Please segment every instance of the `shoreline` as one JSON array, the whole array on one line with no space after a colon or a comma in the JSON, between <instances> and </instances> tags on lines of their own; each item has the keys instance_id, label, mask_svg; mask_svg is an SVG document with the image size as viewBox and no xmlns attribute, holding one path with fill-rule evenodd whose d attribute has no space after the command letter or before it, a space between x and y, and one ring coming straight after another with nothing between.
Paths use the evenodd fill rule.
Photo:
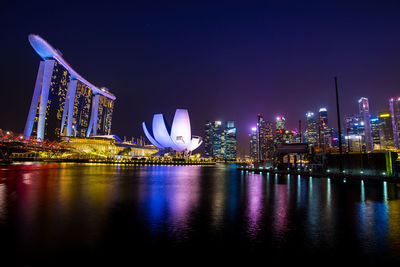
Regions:
<instances>
[{"instance_id":1,"label":"shoreline","mask_svg":"<svg viewBox=\"0 0 400 267\"><path fill-rule=\"evenodd\" d=\"M400 183L400 177L380 176L375 176L359 175L348 173L347 175L346 173L342 174L338 173L318 172L301 171L289 170L281 170L261 169L241 167L237 167L237 171L245 171L257 173L266 173L281 174L300 175L304 177L326 178L337 179L344 179L355 180L362 181L360 180L371 181L389 182L394 183Z\"/></svg>"},{"instance_id":2,"label":"shoreline","mask_svg":"<svg viewBox=\"0 0 400 267\"><path fill-rule=\"evenodd\" d=\"M80 159L48 159L50 160L42 159L13 159L13 161L5 164L10 164L20 162L20 163L27 162L50 163L82 163L105 164L113 164L136 165L177 165L188 166L193 165L210 166L215 165L215 162L188 161L168 161L146 160L102 160Z\"/></svg>"}]
</instances>

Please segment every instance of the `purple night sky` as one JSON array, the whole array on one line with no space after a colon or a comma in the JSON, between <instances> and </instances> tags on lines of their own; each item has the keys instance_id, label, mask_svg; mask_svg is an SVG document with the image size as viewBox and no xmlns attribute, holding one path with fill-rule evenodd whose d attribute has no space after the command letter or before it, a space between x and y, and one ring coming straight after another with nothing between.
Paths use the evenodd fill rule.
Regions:
<instances>
[{"instance_id":1,"label":"purple night sky","mask_svg":"<svg viewBox=\"0 0 400 267\"><path fill-rule=\"evenodd\" d=\"M153 113L164 113L171 122L176 108L187 108L191 117L193 134L203 136L204 120L234 120L238 129L239 156L248 151L247 133L256 122L258 112L267 120L273 120L279 114L286 117L289 128L297 127L299 118L305 123L305 113L310 110L316 113L321 106L328 109L329 126L336 128L334 84L333 76L338 76L342 105L341 115L358 113L357 100L364 95L369 99L372 116L376 111L388 108L388 97L400 96L400 3L393 1L311 1L306 4L301 1L272 1L268 3L253 1L142 1L129 3L113 1L108 4L97 1L90 2L52 1L51 4L39 1L29 2L12 1L3 4L0 13L2 40L0 46L2 87L0 93L0 128L22 132L30 104L40 58L30 46L27 38L30 33L38 34L63 53L65 59L84 77L95 85L108 87L117 97L113 121L113 133L121 137L142 136L141 121L151 121Z\"/></svg>"}]
</instances>

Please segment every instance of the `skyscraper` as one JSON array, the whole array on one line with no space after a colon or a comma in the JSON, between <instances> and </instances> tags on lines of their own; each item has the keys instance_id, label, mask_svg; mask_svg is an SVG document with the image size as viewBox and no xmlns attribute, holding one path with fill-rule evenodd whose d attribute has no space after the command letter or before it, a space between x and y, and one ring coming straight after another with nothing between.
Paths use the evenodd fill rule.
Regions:
<instances>
[{"instance_id":1,"label":"skyscraper","mask_svg":"<svg viewBox=\"0 0 400 267\"><path fill-rule=\"evenodd\" d=\"M205 136L204 140L205 148L205 153L206 157L212 158L218 160L225 160L232 161L236 160L237 152L236 129L233 121L228 121L224 122L218 121L206 121L205 126Z\"/></svg>"},{"instance_id":2,"label":"skyscraper","mask_svg":"<svg viewBox=\"0 0 400 267\"><path fill-rule=\"evenodd\" d=\"M380 150L381 148L381 124L379 118L380 117L371 117L370 119L371 131L373 143L373 150Z\"/></svg>"},{"instance_id":3,"label":"skyscraper","mask_svg":"<svg viewBox=\"0 0 400 267\"><path fill-rule=\"evenodd\" d=\"M264 160L268 159L272 157L273 149L273 127L272 122L266 121L264 120L263 116L260 115L262 114L258 114L257 130L258 146L257 144L258 154L258 159L260 160Z\"/></svg>"},{"instance_id":4,"label":"skyscraper","mask_svg":"<svg viewBox=\"0 0 400 267\"><path fill-rule=\"evenodd\" d=\"M222 147L223 143L222 136L223 138L222 123L221 121L207 121L205 124L205 136L204 140L205 148L205 153L206 157L208 157L216 159L222 159L223 157L223 149Z\"/></svg>"},{"instance_id":5,"label":"skyscraper","mask_svg":"<svg viewBox=\"0 0 400 267\"><path fill-rule=\"evenodd\" d=\"M88 130L91 116L92 99L93 97L92 91L89 86L86 85L81 82L77 81L76 94L74 103L73 108L73 120L67 120L67 126L63 129L72 131L65 134L68 136L85 137ZM72 126L68 128L68 124L72 124Z\"/></svg>"},{"instance_id":6,"label":"skyscraper","mask_svg":"<svg viewBox=\"0 0 400 267\"><path fill-rule=\"evenodd\" d=\"M258 144L257 131L257 127L253 127L252 129L251 127L251 133L249 133L249 137L250 151L250 158L253 160L258 160Z\"/></svg>"},{"instance_id":7,"label":"skyscraper","mask_svg":"<svg viewBox=\"0 0 400 267\"><path fill-rule=\"evenodd\" d=\"M370 120L369 106L368 99L364 97L363 97L358 100L359 105L359 110L360 116L364 124L364 133L365 147L366 151L370 151L373 150L373 146L371 129Z\"/></svg>"},{"instance_id":8,"label":"skyscraper","mask_svg":"<svg viewBox=\"0 0 400 267\"><path fill-rule=\"evenodd\" d=\"M306 113L307 125L307 141L310 145L314 146L317 144L318 140L317 124L315 116L313 112L309 111Z\"/></svg>"},{"instance_id":9,"label":"skyscraper","mask_svg":"<svg viewBox=\"0 0 400 267\"><path fill-rule=\"evenodd\" d=\"M320 108L319 111L319 120L321 125L325 127L323 128L327 128L328 123L327 110L326 108Z\"/></svg>"},{"instance_id":10,"label":"skyscraper","mask_svg":"<svg viewBox=\"0 0 400 267\"><path fill-rule=\"evenodd\" d=\"M207 121L205 122L204 133L204 141L205 157L212 158L213 153L212 152L212 123L211 121Z\"/></svg>"},{"instance_id":11,"label":"skyscraper","mask_svg":"<svg viewBox=\"0 0 400 267\"><path fill-rule=\"evenodd\" d=\"M97 122L97 135L105 135L109 134L111 130L111 126L113 110L114 102L106 97L101 95L99 95Z\"/></svg>"},{"instance_id":12,"label":"skyscraper","mask_svg":"<svg viewBox=\"0 0 400 267\"><path fill-rule=\"evenodd\" d=\"M361 117L360 115L347 115L345 118L345 128L346 132L345 139L348 152L349 151L353 151L358 152L362 151L363 144L365 144L364 127L364 122Z\"/></svg>"},{"instance_id":13,"label":"skyscraper","mask_svg":"<svg viewBox=\"0 0 400 267\"><path fill-rule=\"evenodd\" d=\"M204 131L205 129L204 136L204 141L205 157L212 158L213 156L212 142L213 134L213 123L210 121L206 121Z\"/></svg>"},{"instance_id":14,"label":"skyscraper","mask_svg":"<svg viewBox=\"0 0 400 267\"><path fill-rule=\"evenodd\" d=\"M30 113L25 128L25 137L33 136L42 141L46 139L53 140L57 140L61 137L62 117L66 100L70 75L69 73L61 64L54 60L47 60L40 63L39 71L36 84L35 93L34 98L32 101ZM45 82L43 76L45 71L48 76ZM46 86L44 90L42 88Z\"/></svg>"},{"instance_id":15,"label":"skyscraper","mask_svg":"<svg viewBox=\"0 0 400 267\"><path fill-rule=\"evenodd\" d=\"M295 141L295 132L287 130L284 131L283 139L283 143L294 143Z\"/></svg>"},{"instance_id":16,"label":"skyscraper","mask_svg":"<svg viewBox=\"0 0 400 267\"><path fill-rule=\"evenodd\" d=\"M223 147L224 155L224 159L230 161L235 161L237 156L237 148L236 133L236 129L233 121L226 121L224 125L224 135L223 133L224 141Z\"/></svg>"},{"instance_id":17,"label":"skyscraper","mask_svg":"<svg viewBox=\"0 0 400 267\"><path fill-rule=\"evenodd\" d=\"M391 115L390 111L382 111L377 113L380 121L381 133L380 132L381 142L381 148L384 149L392 149L394 148L393 127Z\"/></svg>"},{"instance_id":18,"label":"skyscraper","mask_svg":"<svg viewBox=\"0 0 400 267\"><path fill-rule=\"evenodd\" d=\"M392 123L394 142L395 148L399 149L400 147L400 101L400 97L396 98L397 99L391 98L389 101L389 105L392 119Z\"/></svg>"},{"instance_id":19,"label":"skyscraper","mask_svg":"<svg viewBox=\"0 0 400 267\"><path fill-rule=\"evenodd\" d=\"M328 127L328 123L327 110L326 108L320 108L319 111L319 122L318 122L320 141L321 145L331 145L330 130Z\"/></svg>"},{"instance_id":20,"label":"skyscraper","mask_svg":"<svg viewBox=\"0 0 400 267\"><path fill-rule=\"evenodd\" d=\"M262 136L262 125L264 122L264 120L262 116L258 112L257 119L257 159L260 160L262 159L263 149L264 144Z\"/></svg>"},{"instance_id":21,"label":"skyscraper","mask_svg":"<svg viewBox=\"0 0 400 267\"><path fill-rule=\"evenodd\" d=\"M266 140L266 150L265 159L272 159L274 151L274 136L273 123L270 121L266 121L264 131L265 131L264 136L264 137Z\"/></svg>"},{"instance_id":22,"label":"skyscraper","mask_svg":"<svg viewBox=\"0 0 400 267\"><path fill-rule=\"evenodd\" d=\"M285 126L285 118L282 116L277 116L276 119L276 129L275 142L276 144L280 144L284 142Z\"/></svg>"},{"instance_id":23,"label":"skyscraper","mask_svg":"<svg viewBox=\"0 0 400 267\"><path fill-rule=\"evenodd\" d=\"M362 119L359 115L347 115L345 118L346 135L363 135L364 137L364 122Z\"/></svg>"},{"instance_id":24,"label":"skyscraper","mask_svg":"<svg viewBox=\"0 0 400 267\"><path fill-rule=\"evenodd\" d=\"M52 140L58 140L62 136L74 136L87 137L91 135L109 135L111 132L111 121L115 97L105 88L99 88L90 83L77 73L72 68L62 57L61 53L39 36L31 34L29 37L29 41L34 49L43 59L40 63L32 99L24 131L25 138L33 137L40 141L47 139Z\"/></svg>"}]
</instances>

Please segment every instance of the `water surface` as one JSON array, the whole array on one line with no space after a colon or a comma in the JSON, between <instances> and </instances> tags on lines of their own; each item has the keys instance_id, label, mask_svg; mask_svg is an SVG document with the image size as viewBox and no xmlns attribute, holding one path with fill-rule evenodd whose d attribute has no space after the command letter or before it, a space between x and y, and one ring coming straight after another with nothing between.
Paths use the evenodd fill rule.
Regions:
<instances>
[{"instance_id":1,"label":"water surface","mask_svg":"<svg viewBox=\"0 0 400 267\"><path fill-rule=\"evenodd\" d=\"M352 261L367 264L400 262L400 185L382 182L343 181L324 178L312 178L289 175L257 174L238 171L231 165L219 165L210 167L192 166L142 166L58 163L45 164L30 163L0 166L0 230L2 258L16 264L39 265L46 263L57 265L76 263L101 263L105 261L129 260L132 264L143 258L149 263L157 261L181 261L190 264L200 262L209 263L217 260L222 262L243 260L249 263L254 260L262 260L266 263L282 263L288 261L312 263L322 265Z\"/></svg>"}]
</instances>

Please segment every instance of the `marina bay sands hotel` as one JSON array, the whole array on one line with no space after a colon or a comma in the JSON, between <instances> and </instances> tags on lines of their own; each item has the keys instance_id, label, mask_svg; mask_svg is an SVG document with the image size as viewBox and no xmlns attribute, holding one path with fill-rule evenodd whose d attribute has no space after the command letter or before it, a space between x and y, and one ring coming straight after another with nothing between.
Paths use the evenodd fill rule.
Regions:
<instances>
[{"instance_id":1,"label":"marina bay sands hotel","mask_svg":"<svg viewBox=\"0 0 400 267\"><path fill-rule=\"evenodd\" d=\"M111 132L111 125L115 96L105 87L99 88L90 83L76 72L72 68L63 58L61 52L55 49L38 35L31 34L29 37L30 44L43 60L40 63L31 104L24 131L24 137L27 139L31 137L35 138L40 141L47 140L59 140L61 136L85 137L101 135L109 135Z\"/></svg>"}]
</instances>

